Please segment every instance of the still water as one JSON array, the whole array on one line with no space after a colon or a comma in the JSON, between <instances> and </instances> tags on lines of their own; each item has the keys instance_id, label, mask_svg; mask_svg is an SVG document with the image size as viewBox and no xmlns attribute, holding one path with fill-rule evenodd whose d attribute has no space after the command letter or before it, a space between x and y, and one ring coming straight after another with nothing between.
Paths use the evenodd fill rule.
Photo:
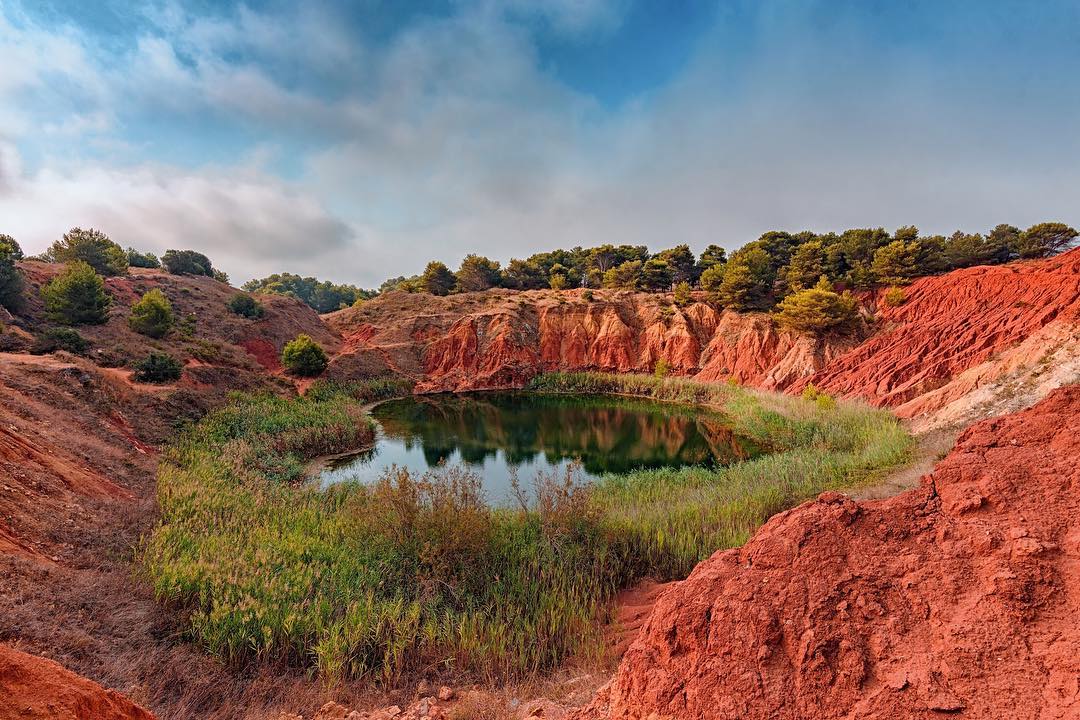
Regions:
<instances>
[{"instance_id":1,"label":"still water","mask_svg":"<svg viewBox=\"0 0 1080 720\"><path fill-rule=\"evenodd\" d=\"M603 473L624 473L634 469L723 465L749 456L750 446L732 434L719 415L704 410L637 399L606 396L487 392L462 395L438 395L403 398L379 404L371 412L377 424L375 445L370 450L334 460L320 476L324 486L351 478L366 483L377 481L392 465L422 474L442 464L462 465L480 475L488 503L503 504L510 496L512 478L516 475L522 485L529 485L537 472L564 471L572 463L580 463L579 478L588 481Z\"/></svg>"}]
</instances>

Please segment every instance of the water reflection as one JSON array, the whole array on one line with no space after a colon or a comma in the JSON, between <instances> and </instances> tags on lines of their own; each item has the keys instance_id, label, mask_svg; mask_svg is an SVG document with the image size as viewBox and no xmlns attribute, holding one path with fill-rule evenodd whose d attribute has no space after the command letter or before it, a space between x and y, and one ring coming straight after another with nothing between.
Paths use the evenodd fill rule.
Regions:
<instances>
[{"instance_id":1,"label":"water reflection","mask_svg":"<svg viewBox=\"0 0 1080 720\"><path fill-rule=\"evenodd\" d=\"M525 482L539 470L563 469L572 462L580 462L587 480L606 472L623 473L634 469L724 464L748 456L748 446L735 437L719 415L681 406L656 403L644 400L603 396L576 396L521 393L480 393L465 395L445 395L414 397L386 402L372 410L379 427L374 449L335 462L323 475L324 484L351 478L372 483L392 464L422 473L442 463L463 463L480 473L489 498L498 501L506 496L514 472Z\"/></svg>"}]
</instances>

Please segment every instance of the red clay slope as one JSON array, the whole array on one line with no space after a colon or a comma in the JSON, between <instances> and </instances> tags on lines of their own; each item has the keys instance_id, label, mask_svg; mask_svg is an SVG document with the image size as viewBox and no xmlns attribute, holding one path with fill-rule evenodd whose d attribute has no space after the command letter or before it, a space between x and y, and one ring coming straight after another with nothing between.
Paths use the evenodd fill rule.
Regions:
<instances>
[{"instance_id":1,"label":"red clay slope","mask_svg":"<svg viewBox=\"0 0 1080 720\"><path fill-rule=\"evenodd\" d=\"M100 685L67 670L55 662L18 651L0 644L0 720L23 720L30 718L41 720L154 720L155 716L114 691L104 689Z\"/></svg>"},{"instance_id":2,"label":"red clay slope","mask_svg":"<svg viewBox=\"0 0 1080 720\"><path fill-rule=\"evenodd\" d=\"M886 329L792 387L795 392L808 382L839 395L861 397L880 406L898 406L938 387L957 374L987 360L1055 322L1074 325L1080 320L1080 249L1047 260L970 268L920 280L905 289L906 301L894 309L882 303L878 320ZM918 407L910 416L937 408Z\"/></svg>"},{"instance_id":3,"label":"red clay slope","mask_svg":"<svg viewBox=\"0 0 1080 720\"><path fill-rule=\"evenodd\" d=\"M1063 387L1027 411L979 423L965 432L950 455L914 490L887 500L858 503L833 493L774 517L744 547L717 553L663 595L606 692L581 714L585 718L737 718L741 720L800 718L932 718L948 712L971 718L1080 718L1080 523L1080 386Z\"/></svg>"}]
</instances>

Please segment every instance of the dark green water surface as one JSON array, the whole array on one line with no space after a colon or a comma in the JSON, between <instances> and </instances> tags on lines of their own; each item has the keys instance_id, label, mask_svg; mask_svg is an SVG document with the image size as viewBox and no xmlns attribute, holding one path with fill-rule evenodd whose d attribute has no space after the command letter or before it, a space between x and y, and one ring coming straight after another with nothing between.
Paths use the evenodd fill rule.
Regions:
<instances>
[{"instance_id":1,"label":"dark green water surface","mask_svg":"<svg viewBox=\"0 0 1080 720\"><path fill-rule=\"evenodd\" d=\"M378 425L373 449L334 461L321 475L324 485L351 479L372 483L393 465L422 474L442 464L463 465L479 474L489 503L500 504L509 498L512 476L525 485L531 483L537 472L564 471L572 463L580 463L579 477L588 481L603 473L623 473L640 468L724 465L748 457L752 448L732 434L720 415L705 410L632 398L505 392L488 392L462 395L436 395L404 398L379 404L371 412Z\"/></svg>"}]
</instances>

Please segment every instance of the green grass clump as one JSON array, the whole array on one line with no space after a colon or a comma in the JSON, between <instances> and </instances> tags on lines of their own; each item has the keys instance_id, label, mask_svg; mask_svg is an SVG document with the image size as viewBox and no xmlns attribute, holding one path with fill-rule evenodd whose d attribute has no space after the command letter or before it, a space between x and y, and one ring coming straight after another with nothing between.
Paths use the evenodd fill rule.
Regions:
<instances>
[{"instance_id":1,"label":"green grass clump","mask_svg":"<svg viewBox=\"0 0 1080 720\"><path fill-rule=\"evenodd\" d=\"M548 392L617 393L709 405L729 416L734 432L773 452L723 468L646 471L604 476L595 486L581 487L572 476L541 476L517 508L487 506L478 476L452 467L417 477L393 468L374 486L347 483L322 491L303 481L305 464L315 456L357 447L371 439L372 428L361 403L409 390L407 385L388 379L343 385L317 383L304 398L238 397L194 426L164 453L159 476L160 524L145 543L142 566L158 597L176 609L188 635L211 652L230 661L267 660L315 668L324 679L370 678L390 685L411 674L441 671L482 678L519 677L556 666L570 656L599 648L600 626L614 593L644 576L683 577L695 563L718 549L742 543L769 515L827 489L860 481L879 468L904 461L912 442L890 414L846 401L827 407L820 402L667 378L578 374L541 376L531 389Z\"/></svg>"}]
</instances>

